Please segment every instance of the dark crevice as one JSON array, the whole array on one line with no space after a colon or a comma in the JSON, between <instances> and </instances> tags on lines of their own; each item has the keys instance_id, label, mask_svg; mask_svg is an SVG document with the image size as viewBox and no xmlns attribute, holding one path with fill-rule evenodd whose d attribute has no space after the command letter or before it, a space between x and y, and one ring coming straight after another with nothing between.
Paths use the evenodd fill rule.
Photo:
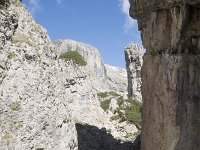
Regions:
<instances>
[{"instance_id":1,"label":"dark crevice","mask_svg":"<svg viewBox=\"0 0 200 150\"><path fill-rule=\"evenodd\" d=\"M140 136L138 136L134 142L126 142L122 143L121 141L116 139L109 133L108 134L105 128L99 129L98 127L89 125L87 124L78 124L77 122L76 126L78 141L78 150L140 150Z\"/></svg>"}]
</instances>

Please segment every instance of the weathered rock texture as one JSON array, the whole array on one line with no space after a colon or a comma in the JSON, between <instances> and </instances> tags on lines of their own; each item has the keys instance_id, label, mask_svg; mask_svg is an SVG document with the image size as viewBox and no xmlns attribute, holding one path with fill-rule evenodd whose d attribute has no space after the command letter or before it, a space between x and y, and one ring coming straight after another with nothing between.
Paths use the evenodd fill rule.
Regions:
<instances>
[{"instance_id":1,"label":"weathered rock texture","mask_svg":"<svg viewBox=\"0 0 200 150\"><path fill-rule=\"evenodd\" d=\"M81 43L71 42L78 46L73 46L73 49L80 50L79 52L86 58L88 65L80 67L69 61L58 59L61 52L57 45L53 44L48 35L46 30L39 25L35 23L30 14L19 0L11 0L4 3L0 3L0 150L28 150L32 149L39 150L78 150L77 133L74 123L86 123L97 126L99 128L105 127L109 129L117 130L115 138L118 134L118 129L122 127L126 128L126 124L121 125L116 122L116 126L111 122L109 117L100 106L100 103L97 96L97 90L107 90L115 89L106 81L110 81L107 77L105 67L97 50L96 49ZM121 88L117 88L118 84L114 84L116 88L121 90ZM130 132L130 125L127 126ZM120 130L119 132L124 132L124 130Z\"/></svg>"},{"instance_id":2,"label":"weathered rock texture","mask_svg":"<svg viewBox=\"0 0 200 150\"><path fill-rule=\"evenodd\" d=\"M83 43L68 39L64 40L59 40L56 42L55 43L57 50L58 55L60 55L62 53L69 51L76 51L80 53L85 59L87 62L87 66L88 64L90 69L91 67L91 69L97 77L103 79L101 80L105 80L106 78L106 72L105 67L99 52L97 49L89 45Z\"/></svg>"},{"instance_id":3,"label":"weathered rock texture","mask_svg":"<svg viewBox=\"0 0 200 150\"><path fill-rule=\"evenodd\" d=\"M102 59L97 49L87 44L68 39L64 40L58 40L55 44L57 56L58 58L60 54L71 50L76 51L83 55L83 56L87 62L87 70L82 71L83 73L90 81L86 80L85 84L82 87L83 92L79 89L79 93L83 93L84 91L83 89L90 89L94 95L94 91L98 92L105 92L114 91L114 93L119 94L119 97L123 96L127 94L127 74L125 69L107 65L104 64ZM87 95L80 99L83 99L81 103L74 97L72 105L69 106L73 108L72 114L78 122L85 123L96 126L96 127L101 128L103 127L110 131L113 137L117 139L120 139L124 141L131 141L135 137L134 133L138 131L135 124L131 124L125 121L121 122L120 120L112 120L111 118L116 115L109 110L103 112L100 106L97 102L102 101L96 97L90 98ZM110 96L112 97L106 97L106 99L113 99L110 101L117 105L117 97ZM92 104L97 104L93 107ZM88 81L88 86L87 84ZM92 141L87 141L90 142Z\"/></svg>"},{"instance_id":4,"label":"weathered rock texture","mask_svg":"<svg viewBox=\"0 0 200 150\"><path fill-rule=\"evenodd\" d=\"M106 64L105 66L106 70L107 78L107 84L109 84L110 88L110 90L116 91L122 93L122 94L126 94L127 92L127 84L128 86L127 78L127 74L126 70L118 67L111 66Z\"/></svg>"},{"instance_id":5,"label":"weathered rock texture","mask_svg":"<svg viewBox=\"0 0 200 150\"><path fill-rule=\"evenodd\" d=\"M200 49L200 0L164 0L160 1L156 0L130 0L131 7L130 11L130 15L137 20L140 28L144 46L147 50L147 51L144 57L144 64L142 70L142 94L144 103L143 110L142 148L142 150L147 150L151 149L158 150L200 150L200 94L200 55L199 57Z\"/></svg>"},{"instance_id":6,"label":"weathered rock texture","mask_svg":"<svg viewBox=\"0 0 200 150\"><path fill-rule=\"evenodd\" d=\"M84 57L87 62L89 70L88 74L90 74L90 77L92 81L93 88L99 91L113 91L117 92L126 93L127 89L126 88L128 83L126 79L127 78L126 71L123 69L112 66L106 65L104 64L99 52L98 49L84 43L83 43L68 39L64 40L59 40L55 42L56 49L58 57L61 53L63 53L69 51L76 51L80 53Z\"/></svg>"},{"instance_id":7,"label":"weathered rock texture","mask_svg":"<svg viewBox=\"0 0 200 150\"><path fill-rule=\"evenodd\" d=\"M132 45L128 45L125 49L125 55L126 67L128 79L128 96L131 97L136 98L136 99L141 101L142 100L141 91L141 68L143 63L143 59L142 58L145 50L144 50L142 46L135 44L130 44Z\"/></svg>"},{"instance_id":8,"label":"weathered rock texture","mask_svg":"<svg viewBox=\"0 0 200 150\"><path fill-rule=\"evenodd\" d=\"M12 1L8 8L2 7L0 11L0 94L0 149L4 150L17 149L27 150L32 149L77 149L77 144L76 131L73 120L72 111L69 106L71 100L67 91L73 89L67 89L66 85L71 78L70 73L70 67L74 73L76 71L72 65L67 65L62 61L56 61L55 49L46 32L42 27L36 24L30 15L19 1ZM74 74L72 78L78 76L78 74ZM77 79L78 81L83 79ZM73 94L77 96L75 92Z\"/></svg>"}]
</instances>

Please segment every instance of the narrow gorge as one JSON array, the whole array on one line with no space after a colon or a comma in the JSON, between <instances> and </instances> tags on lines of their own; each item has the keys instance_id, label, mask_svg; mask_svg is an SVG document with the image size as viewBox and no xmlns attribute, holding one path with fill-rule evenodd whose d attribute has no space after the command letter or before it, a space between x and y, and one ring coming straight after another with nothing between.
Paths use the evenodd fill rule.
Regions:
<instances>
[{"instance_id":1,"label":"narrow gorge","mask_svg":"<svg viewBox=\"0 0 200 150\"><path fill-rule=\"evenodd\" d=\"M0 0L0 7L0 150L140 150L200 150L200 105L199 101L200 95L200 60L199 56L200 48L200 0L130 0L130 16L137 20L138 28L141 32L143 47L137 44L130 44L125 47L124 52L126 64L126 69L112 66L105 64L97 48L84 43L69 39L59 39L53 42L44 28L35 21L21 0Z\"/></svg>"}]
</instances>

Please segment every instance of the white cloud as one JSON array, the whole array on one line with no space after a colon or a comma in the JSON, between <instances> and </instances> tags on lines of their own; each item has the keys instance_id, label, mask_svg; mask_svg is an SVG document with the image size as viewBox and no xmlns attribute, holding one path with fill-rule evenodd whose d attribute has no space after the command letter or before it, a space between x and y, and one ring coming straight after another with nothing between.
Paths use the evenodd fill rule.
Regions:
<instances>
[{"instance_id":1,"label":"white cloud","mask_svg":"<svg viewBox=\"0 0 200 150\"><path fill-rule=\"evenodd\" d=\"M29 0L29 4L28 5L29 9L33 16L34 16L36 12L38 12L41 8L41 6L40 1L42 0ZM55 0L58 5L62 4L62 0Z\"/></svg>"},{"instance_id":2,"label":"white cloud","mask_svg":"<svg viewBox=\"0 0 200 150\"><path fill-rule=\"evenodd\" d=\"M37 11L40 9L39 5L39 1L41 0L29 0L29 8L32 14L34 15L36 12Z\"/></svg>"},{"instance_id":3,"label":"white cloud","mask_svg":"<svg viewBox=\"0 0 200 150\"><path fill-rule=\"evenodd\" d=\"M121 9L124 14L129 15L129 11L130 5L128 0L120 0L120 5Z\"/></svg>"},{"instance_id":4,"label":"white cloud","mask_svg":"<svg viewBox=\"0 0 200 150\"><path fill-rule=\"evenodd\" d=\"M60 4L58 5L62 4L62 0L56 0L57 4Z\"/></svg>"},{"instance_id":5,"label":"white cloud","mask_svg":"<svg viewBox=\"0 0 200 150\"><path fill-rule=\"evenodd\" d=\"M127 31L129 30L137 25L136 20L133 20L129 15L129 11L130 5L129 0L119 0L120 4L119 5L121 10L125 15L125 21L124 26L125 32L129 32Z\"/></svg>"}]
</instances>

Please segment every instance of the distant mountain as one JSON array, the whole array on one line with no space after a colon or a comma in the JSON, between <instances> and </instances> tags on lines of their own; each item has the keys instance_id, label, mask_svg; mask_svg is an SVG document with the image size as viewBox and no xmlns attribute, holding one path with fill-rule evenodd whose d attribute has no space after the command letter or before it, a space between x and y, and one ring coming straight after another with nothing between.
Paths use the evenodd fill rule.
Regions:
<instances>
[{"instance_id":1,"label":"distant mountain","mask_svg":"<svg viewBox=\"0 0 200 150\"><path fill-rule=\"evenodd\" d=\"M76 51L80 53L85 59L87 61L88 72L91 76L89 77L92 79L92 83L94 87L98 91L113 91L122 93L126 93L128 84L127 79L126 70L121 68L111 66L107 65L104 64L99 52L98 49L84 43L83 43L68 39L64 40L59 40L55 42L55 44L57 55L59 55L68 51Z\"/></svg>"}]
</instances>

